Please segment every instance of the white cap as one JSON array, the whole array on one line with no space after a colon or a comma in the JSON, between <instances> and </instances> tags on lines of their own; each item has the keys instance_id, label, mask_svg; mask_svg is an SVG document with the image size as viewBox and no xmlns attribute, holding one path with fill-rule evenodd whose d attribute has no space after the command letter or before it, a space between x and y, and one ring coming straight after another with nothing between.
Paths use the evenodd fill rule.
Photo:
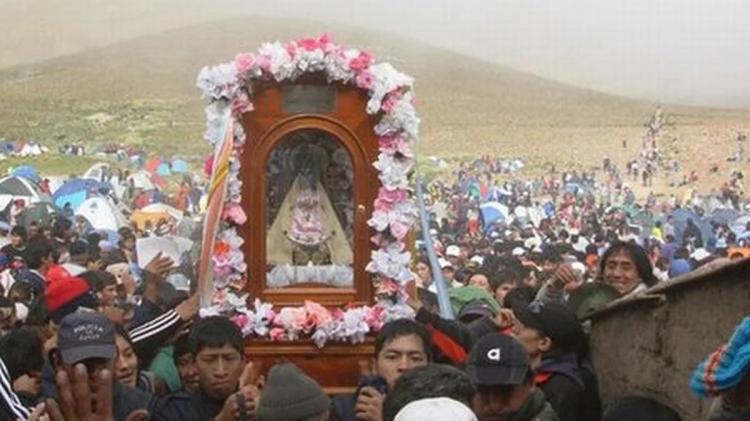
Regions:
<instances>
[{"instance_id":1,"label":"white cap","mask_svg":"<svg viewBox=\"0 0 750 421\"><path fill-rule=\"evenodd\" d=\"M711 256L711 252L710 254L706 249L702 248L697 248L690 256L690 257L698 262L699 262Z\"/></svg>"},{"instance_id":2,"label":"white cap","mask_svg":"<svg viewBox=\"0 0 750 421\"><path fill-rule=\"evenodd\" d=\"M410 403L403 407L395 416L394 421L477 421L477 417L470 408L463 403L456 400L444 397L430 398L417 400Z\"/></svg>"},{"instance_id":3,"label":"white cap","mask_svg":"<svg viewBox=\"0 0 750 421\"><path fill-rule=\"evenodd\" d=\"M453 267L452 263L445 259L441 258L437 260L439 264L441 269L444 269L448 267L454 268Z\"/></svg>"},{"instance_id":4,"label":"white cap","mask_svg":"<svg viewBox=\"0 0 750 421\"><path fill-rule=\"evenodd\" d=\"M518 257L523 256L526 252L527 251L523 248L521 247L517 247L512 250L512 255Z\"/></svg>"},{"instance_id":5,"label":"white cap","mask_svg":"<svg viewBox=\"0 0 750 421\"><path fill-rule=\"evenodd\" d=\"M470 261L476 263L481 266L484 262L484 258L482 256L478 255L473 255L475 256L471 257Z\"/></svg>"},{"instance_id":6,"label":"white cap","mask_svg":"<svg viewBox=\"0 0 750 421\"><path fill-rule=\"evenodd\" d=\"M460 255L460 250L459 246L455 245L449 245L446 249L446 256L457 257L461 256Z\"/></svg>"},{"instance_id":7,"label":"white cap","mask_svg":"<svg viewBox=\"0 0 750 421\"><path fill-rule=\"evenodd\" d=\"M531 238L526 239L524 243L524 246L529 249L532 249L541 244L541 240L537 237L529 237Z\"/></svg>"}]
</instances>

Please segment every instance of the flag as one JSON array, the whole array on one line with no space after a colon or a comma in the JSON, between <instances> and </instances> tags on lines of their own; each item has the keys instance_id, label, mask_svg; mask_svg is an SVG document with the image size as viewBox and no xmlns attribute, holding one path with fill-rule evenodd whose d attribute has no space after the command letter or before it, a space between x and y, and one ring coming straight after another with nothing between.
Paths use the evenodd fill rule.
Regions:
<instances>
[{"instance_id":1,"label":"flag","mask_svg":"<svg viewBox=\"0 0 750 421\"><path fill-rule=\"evenodd\" d=\"M213 163L213 171L209 185L207 209L204 221L202 243L198 274L198 289L201 308L209 307L212 303L214 291L213 280L212 259L216 237L226 196L229 172L230 158L233 148L233 119L229 110L226 114L225 133L223 140L215 144Z\"/></svg>"}]
</instances>

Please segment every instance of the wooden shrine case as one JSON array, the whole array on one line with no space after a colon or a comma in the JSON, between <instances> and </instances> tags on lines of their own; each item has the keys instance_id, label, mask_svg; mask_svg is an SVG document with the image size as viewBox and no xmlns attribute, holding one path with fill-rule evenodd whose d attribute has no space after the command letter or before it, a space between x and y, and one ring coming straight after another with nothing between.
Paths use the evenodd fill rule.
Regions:
<instances>
[{"instance_id":1,"label":"wooden shrine case","mask_svg":"<svg viewBox=\"0 0 750 421\"><path fill-rule=\"evenodd\" d=\"M373 129L378 117L366 113L367 93L355 87L326 83L324 76L300 78L296 83L260 82L252 86L254 110L244 114L241 120L248 138L241 158L242 206L251 217L239 230L245 241L245 259L248 264L249 294L277 306L298 306L308 299L329 307L339 307L347 304L366 305L373 302L372 278L365 270L374 246L369 239L373 234L367 224L380 183L374 165L378 155L378 141ZM246 353L264 371L279 360L291 361L320 381L329 393L349 392L356 386L362 367L372 359L372 341L357 345L332 343L320 350L309 340L282 343L254 338L247 342ZM305 208L320 205L320 217L310 218ZM324 239L317 246L309 246L306 241L317 236Z\"/></svg>"}]
</instances>

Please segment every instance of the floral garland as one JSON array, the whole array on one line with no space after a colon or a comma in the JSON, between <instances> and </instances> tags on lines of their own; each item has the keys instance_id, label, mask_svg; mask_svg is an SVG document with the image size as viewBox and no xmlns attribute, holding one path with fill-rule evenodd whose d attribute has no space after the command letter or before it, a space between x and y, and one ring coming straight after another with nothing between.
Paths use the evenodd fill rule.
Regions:
<instances>
[{"instance_id":1,"label":"floral garland","mask_svg":"<svg viewBox=\"0 0 750 421\"><path fill-rule=\"evenodd\" d=\"M293 340L308 336L321 348L328 340L362 342L368 333L378 331L385 322L396 318L413 317L413 312L405 303L405 285L414 278L409 268L411 256L404 241L418 214L412 201L408 177L414 165L412 146L417 141L419 120L414 107L413 79L399 72L388 63L375 63L373 54L333 43L328 35L316 39L308 38L283 44L279 42L265 44L255 53L239 53L232 62L202 69L196 83L209 103L206 108L207 124L205 137L213 146L224 138L222 117L230 106L234 120L234 149L230 164L228 191L213 257L215 290L214 305L201 311L201 315L229 314L245 334L277 340ZM249 308L247 294L243 294L247 268L241 248L243 241L235 228L246 222L247 217L241 206L240 156L247 137L239 121L242 114L253 110L251 81L293 81L307 73L323 73L329 83L350 84L367 91L369 95L366 111L372 115L383 113L374 129L379 141L379 156L373 167L378 169L381 184L368 225L378 233L371 239L377 247L366 270L373 274L378 290L378 301L374 306L354 307L330 311L319 304L307 301L303 307L287 307L274 312L271 305L257 300Z\"/></svg>"}]
</instances>

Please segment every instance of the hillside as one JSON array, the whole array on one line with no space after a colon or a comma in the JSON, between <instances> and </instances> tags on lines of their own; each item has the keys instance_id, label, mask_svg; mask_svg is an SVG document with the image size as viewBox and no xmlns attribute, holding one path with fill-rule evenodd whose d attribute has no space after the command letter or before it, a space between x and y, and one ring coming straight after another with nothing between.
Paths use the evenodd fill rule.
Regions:
<instances>
[{"instance_id":1,"label":"hillside","mask_svg":"<svg viewBox=\"0 0 750 421\"><path fill-rule=\"evenodd\" d=\"M483 153L524 156L535 169L546 164L591 166L599 164L605 155L620 160L634 156L644 125L656 105L567 86L506 68L394 36L311 22L248 16L185 27L30 65L10 68L0 72L0 138L37 138L49 145L79 140L92 143L123 141L132 144L143 144L160 152L201 155L209 150L202 140L203 104L194 83L201 66L231 60L236 52L254 50L264 41L320 34L322 25L328 28L338 42L375 51L381 59L416 77L419 110L422 118L420 152L448 156L476 156ZM722 160L732 148L731 138L735 129L750 128L750 112L666 106L672 125L671 135L677 138L670 151L688 160L687 166L711 160ZM622 140L628 140L628 150L622 151Z\"/></svg>"}]
</instances>

